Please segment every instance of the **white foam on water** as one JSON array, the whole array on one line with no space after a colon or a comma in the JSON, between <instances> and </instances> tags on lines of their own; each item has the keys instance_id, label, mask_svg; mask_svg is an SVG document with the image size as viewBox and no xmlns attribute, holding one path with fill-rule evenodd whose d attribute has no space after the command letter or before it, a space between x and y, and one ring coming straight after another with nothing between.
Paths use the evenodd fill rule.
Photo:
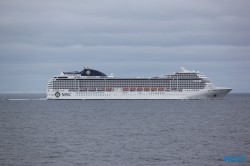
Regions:
<instances>
[{"instance_id":1,"label":"white foam on water","mask_svg":"<svg viewBox=\"0 0 250 166\"><path fill-rule=\"evenodd\" d=\"M48 100L46 98L42 98L34 99L25 99L21 98L23 99L8 99L6 100L17 101L21 101L34 100ZM4 100L6 99L1 99Z\"/></svg>"}]
</instances>

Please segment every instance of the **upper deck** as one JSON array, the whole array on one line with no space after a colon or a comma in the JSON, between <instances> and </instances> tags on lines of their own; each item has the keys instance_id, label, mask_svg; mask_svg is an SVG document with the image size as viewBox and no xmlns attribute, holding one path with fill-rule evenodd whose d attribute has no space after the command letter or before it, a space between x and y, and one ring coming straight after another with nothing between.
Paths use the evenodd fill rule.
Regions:
<instances>
[{"instance_id":1,"label":"upper deck","mask_svg":"<svg viewBox=\"0 0 250 166\"><path fill-rule=\"evenodd\" d=\"M206 82L210 82L205 75L204 75L197 71L190 71L183 68L182 67L182 71L173 73L174 74L158 76L150 77L116 77L112 75L109 76L100 71L89 68L84 68L84 70L80 72L76 71L72 72L62 72L59 76L55 76L54 79L59 80L84 80L82 79L91 80L205 80Z\"/></svg>"}]
</instances>

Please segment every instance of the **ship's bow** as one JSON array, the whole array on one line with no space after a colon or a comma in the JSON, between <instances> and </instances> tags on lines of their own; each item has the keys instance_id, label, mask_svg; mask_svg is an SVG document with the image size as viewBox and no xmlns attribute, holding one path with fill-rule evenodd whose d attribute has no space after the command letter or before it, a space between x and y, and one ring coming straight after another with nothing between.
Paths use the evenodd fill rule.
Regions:
<instances>
[{"instance_id":1,"label":"ship's bow","mask_svg":"<svg viewBox=\"0 0 250 166\"><path fill-rule=\"evenodd\" d=\"M209 92L208 97L212 99L221 99L225 97L223 96L225 96L233 89L227 88L221 87L223 88L218 88L214 89Z\"/></svg>"}]
</instances>

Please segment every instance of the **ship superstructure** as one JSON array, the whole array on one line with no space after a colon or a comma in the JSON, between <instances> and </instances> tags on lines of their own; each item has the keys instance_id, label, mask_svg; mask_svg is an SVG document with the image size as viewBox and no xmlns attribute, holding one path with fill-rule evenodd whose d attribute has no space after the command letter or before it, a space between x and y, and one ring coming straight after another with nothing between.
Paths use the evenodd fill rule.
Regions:
<instances>
[{"instance_id":1,"label":"ship superstructure","mask_svg":"<svg viewBox=\"0 0 250 166\"><path fill-rule=\"evenodd\" d=\"M124 78L114 77L113 75L109 76L97 70L90 68L85 68L80 72L77 71L73 72L63 72L59 75L54 77L48 82L47 89L47 99L217 99L222 98L233 89L227 88L218 88L213 85L211 81L208 80L206 76L201 73L197 71L191 71L181 68L181 72L176 72L172 74L154 77L145 78L141 77L131 78Z\"/></svg>"}]
</instances>

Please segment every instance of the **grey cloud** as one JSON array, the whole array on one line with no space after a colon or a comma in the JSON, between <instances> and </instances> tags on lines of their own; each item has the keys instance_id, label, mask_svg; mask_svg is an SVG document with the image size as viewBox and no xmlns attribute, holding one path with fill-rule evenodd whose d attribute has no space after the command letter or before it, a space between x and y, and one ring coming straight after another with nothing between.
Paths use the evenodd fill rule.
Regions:
<instances>
[{"instance_id":1,"label":"grey cloud","mask_svg":"<svg viewBox=\"0 0 250 166\"><path fill-rule=\"evenodd\" d=\"M0 4L0 61L1 77L0 91L8 91L12 89L6 80L14 81L16 77L23 78L19 86L15 85L17 91L27 90L28 80L35 84L32 91L43 91L47 80L53 75L66 70L80 70L84 64L101 69L108 73L116 71L115 75L132 76L164 74L176 71L179 66L185 66L192 69L198 69L211 74L212 78L220 80L220 76L225 72L224 79L219 84L228 84L233 88L239 86L238 91L250 91L247 84L250 80L241 76L242 73L248 74L250 61L250 29L249 14L250 1L246 0L235 1L231 0L178 0L128 0L124 1L110 0L38 0L12 1L2 0ZM245 81L237 84L236 79ZM236 77L232 78L231 73Z\"/></svg>"},{"instance_id":2,"label":"grey cloud","mask_svg":"<svg viewBox=\"0 0 250 166\"><path fill-rule=\"evenodd\" d=\"M245 5L238 5L234 8L228 2L223 4L216 1L199 1L195 0L189 1L165 1L161 0L156 2L151 0L121 1L107 0L109 1L78 1L77 5L68 1L51 1L43 1L24 3L7 3L7 8L1 7L6 12L1 17L0 30L3 34L3 38L0 42L18 42L35 43L43 45L53 45L62 46L74 44L93 45L161 45L165 46L172 45L194 45L205 44L242 45L249 45L249 34L238 31L248 31L250 24L245 15ZM230 10L235 11L230 13Z\"/></svg>"}]
</instances>

